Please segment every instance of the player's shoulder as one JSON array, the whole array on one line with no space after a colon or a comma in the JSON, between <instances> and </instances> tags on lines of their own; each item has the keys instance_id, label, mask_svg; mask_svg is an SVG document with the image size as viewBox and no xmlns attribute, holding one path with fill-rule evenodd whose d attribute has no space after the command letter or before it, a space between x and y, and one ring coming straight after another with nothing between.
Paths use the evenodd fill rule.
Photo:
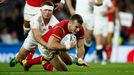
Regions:
<instances>
[{"instance_id":1,"label":"player's shoulder","mask_svg":"<svg viewBox=\"0 0 134 75\"><path fill-rule=\"evenodd\" d=\"M57 25L60 26L64 26L68 24L69 20L63 20Z\"/></svg>"},{"instance_id":2,"label":"player's shoulder","mask_svg":"<svg viewBox=\"0 0 134 75\"><path fill-rule=\"evenodd\" d=\"M54 25L60 22L58 20L53 14L50 20L52 24L53 22Z\"/></svg>"},{"instance_id":3,"label":"player's shoulder","mask_svg":"<svg viewBox=\"0 0 134 75\"><path fill-rule=\"evenodd\" d=\"M60 27L64 27L62 28L66 27L67 23L68 25L69 20L63 20L55 26Z\"/></svg>"},{"instance_id":4,"label":"player's shoulder","mask_svg":"<svg viewBox=\"0 0 134 75\"><path fill-rule=\"evenodd\" d=\"M66 19L64 20L62 20L61 23L68 23L70 21Z\"/></svg>"}]
</instances>

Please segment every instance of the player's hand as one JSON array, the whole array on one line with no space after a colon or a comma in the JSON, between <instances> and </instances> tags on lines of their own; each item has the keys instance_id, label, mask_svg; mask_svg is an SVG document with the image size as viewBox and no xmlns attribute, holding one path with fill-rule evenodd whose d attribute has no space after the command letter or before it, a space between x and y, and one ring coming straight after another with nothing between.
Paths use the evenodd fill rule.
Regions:
<instances>
[{"instance_id":1,"label":"player's hand","mask_svg":"<svg viewBox=\"0 0 134 75\"><path fill-rule=\"evenodd\" d=\"M26 36L27 36L30 30L30 28L23 27L25 37Z\"/></svg>"},{"instance_id":2,"label":"player's hand","mask_svg":"<svg viewBox=\"0 0 134 75\"><path fill-rule=\"evenodd\" d=\"M70 42L66 42L65 45L65 46L67 50L74 49L76 46L76 42L72 41L68 41Z\"/></svg>"},{"instance_id":3,"label":"player's hand","mask_svg":"<svg viewBox=\"0 0 134 75\"><path fill-rule=\"evenodd\" d=\"M56 3L55 6L56 6L54 10L61 11L59 10L63 9L63 5L64 7L63 3Z\"/></svg>"},{"instance_id":4,"label":"player's hand","mask_svg":"<svg viewBox=\"0 0 134 75\"><path fill-rule=\"evenodd\" d=\"M74 49L76 46L76 42L74 41L70 41L70 49Z\"/></svg>"},{"instance_id":5,"label":"player's hand","mask_svg":"<svg viewBox=\"0 0 134 75\"><path fill-rule=\"evenodd\" d=\"M84 61L82 58L78 58L78 61L75 63L79 66L87 66L89 65L85 62Z\"/></svg>"},{"instance_id":6,"label":"player's hand","mask_svg":"<svg viewBox=\"0 0 134 75\"><path fill-rule=\"evenodd\" d=\"M73 10L70 10L70 14L73 15L77 13Z\"/></svg>"}]
</instances>

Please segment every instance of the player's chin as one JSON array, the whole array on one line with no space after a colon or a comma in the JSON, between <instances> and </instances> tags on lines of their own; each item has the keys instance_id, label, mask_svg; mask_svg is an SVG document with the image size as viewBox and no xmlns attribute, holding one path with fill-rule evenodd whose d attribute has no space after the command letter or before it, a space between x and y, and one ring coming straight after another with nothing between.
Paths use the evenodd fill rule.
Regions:
<instances>
[{"instance_id":1,"label":"player's chin","mask_svg":"<svg viewBox=\"0 0 134 75\"><path fill-rule=\"evenodd\" d=\"M73 35L74 33L74 35L78 33L76 32L72 32Z\"/></svg>"}]
</instances>

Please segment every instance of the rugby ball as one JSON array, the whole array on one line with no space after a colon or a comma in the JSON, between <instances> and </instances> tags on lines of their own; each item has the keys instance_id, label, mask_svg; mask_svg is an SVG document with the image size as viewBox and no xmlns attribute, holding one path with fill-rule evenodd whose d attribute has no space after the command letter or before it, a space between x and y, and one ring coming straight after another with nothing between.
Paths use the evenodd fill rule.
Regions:
<instances>
[{"instance_id":1,"label":"rugby ball","mask_svg":"<svg viewBox=\"0 0 134 75\"><path fill-rule=\"evenodd\" d=\"M69 43L70 41L74 41L76 45L77 40L76 36L73 34L67 34L67 35L63 37L60 43L63 45L65 45Z\"/></svg>"}]
</instances>

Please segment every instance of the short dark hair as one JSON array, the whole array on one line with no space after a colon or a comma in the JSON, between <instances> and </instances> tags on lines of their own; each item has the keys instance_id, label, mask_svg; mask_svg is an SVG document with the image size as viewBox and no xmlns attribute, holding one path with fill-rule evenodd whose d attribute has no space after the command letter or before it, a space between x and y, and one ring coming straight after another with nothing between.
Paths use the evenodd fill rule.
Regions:
<instances>
[{"instance_id":1,"label":"short dark hair","mask_svg":"<svg viewBox=\"0 0 134 75\"><path fill-rule=\"evenodd\" d=\"M46 2L43 2L41 6L47 5L51 6L55 7L54 6L53 2L48 1L44 1Z\"/></svg>"},{"instance_id":2,"label":"short dark hair","mask_svg":"<svg viewBox=\"0 0 134 75\"><path fill-rule=\"evenodd\" d=\"M75 14L71 16L70 19L71 20L73 21L76 20L81 24L83 23L83 21L82 17L78 14Z\"/></svg>"}]
</instances>

